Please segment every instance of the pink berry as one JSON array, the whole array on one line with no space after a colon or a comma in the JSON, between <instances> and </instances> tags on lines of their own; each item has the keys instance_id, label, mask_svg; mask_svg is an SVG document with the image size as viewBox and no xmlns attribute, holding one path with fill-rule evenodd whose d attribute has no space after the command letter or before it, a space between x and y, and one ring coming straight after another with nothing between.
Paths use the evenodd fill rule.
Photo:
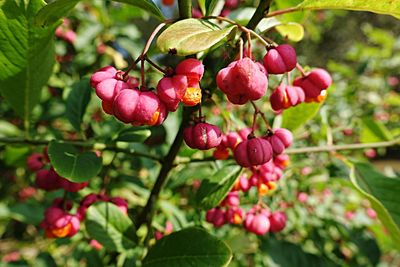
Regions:
<instances>
[{"instance_id":1,"label":"pink berry","mask_svg":"<svg viewBox=\"0 0 400 267\"><path fill-rule=\"evenodd\" d=\"M292 106L295 106L305 101L305 95L303 91L300 87L281 84L274 90L270 97L270 102L273 110L278 111L284 109L286 109Z\"/></svg>"},{"instance_id":2,"label":"pink berry","mask_svg":"<svg viewBox=\"0 0 400 267\"><path fill-rule=\"evenodd\" d=\"M281 231L285 228L286 224L287 218L284 212L274 212L269 216L270 226L271 226L270 228L271 232L277 232Z\"/></svg>"},{"instance_id":3,"label":"pink berry","mask_svg":"<svg viewBox=\"0 0 400 267\"><path fill-rule=\"evenodd\" d=\"M282 154L286 148L287 148L291 145L293 141L293 137L291 132L289 130L282 128L278 128L273 130L273 134L270 136L263 137L270 142L272 149L274 154Z\"/></svg>"},{"instance_id":4,"label":"pink berry","mask_svg":"<svg viewBox=\"0 0 400 267\"><path fill-rule=\"evenodd\" d=\"M288 72L292 70L296 67L297 61L296 53L293 47L287 44L283 44L278 46L275 48L270 49L264 57L264 64L269 74L282 74Z\"/></svg>"},{"instance_id":5,"label":"pink berry","mask_svg":"<svg viewBox=\"0 0 400 267\"><path fill-rule=\"evenodd\" d=\"M32 171L37 171L44 167L44 161L43 163L44 158L43 154L39 153L32 153L27 159L27 165L28 169Z\"/></svg>"},{"instance_id":6,"label":"pink berry","mask_svg":"<svg viewBox=\"0 0 400 267\"><path fill-rule=\"evenodd\" d=\"M221 203L220 206L239 206L240 202L239 195L237 191L233 191L235 192L229 192L227 196L225 198Z\"/></svg>"},{"instance_id":7,"label":"pink berry","mask_svg":"<svg viewBox=\"0 0 400 267\"><path fill-rule=\"evenodd\" d=\"M269 231L270 227L270 223L267 216L264 215L266 214L259 213L257 214L248 214L246 215L245 224L245 228L249 231L254 233L258 235L263 235L267 233Z\"/></svg>"},{"instance_id":8,"label":"pink berry","mask_svg":"<svg viewBox=\"0 0 400 267\"><path fill-rule=\"evenodd\" d=\"M375 219L377 218L377 214L374 209L370 208L369 207L366 211L368 217L372 218L370 219Z\"/></svg>"},{"instance_id":9,"label":"pink berry","mask_svg":"<svg viewBox=\"0 0 400 267\"><path fill-rule=\"evenodd\" d=\"M97 240L93 239L91 239L89 243L89 245L93 248L97 250L101 250L103 247L104 246L100 244Z\"/></svg>"},{"instance_id":10,"label":"pink berry","mask_svg":"<svg viewBox=\"0 0 400 267\"><path fill-rule=\"evenodd\" d=\"M226 0L225 3L224 7L228 8L229 9L234 9L238 6L239 2L239 0Z\"/></svg>"},{"instance_id":11,"label":"pink berry","mask_svg":"<svg viewBox=\"0 0 400 267\"><path fill-rule=\"evenodd\" d=\"M166 106L169 111L176 111L180 102L185 94L186 90L188 86L187 77L183 75L176 75L172 77L165 77L160 80L157 86L157 93L160 99Z\"/></svg>"},{"instance_id":12,"label":"pink berry","mask_svg":"<svg viewBox=\"0 0 400 267\"><path fill-rule=\"evenodd\" d=\"M236 206L232 207L229 207L225 213L225 216L226 220L228 223L238 225L236 224L241 224L243 220L243 211L240 207Z\"/></svg>"},{"instance_id":13,"label":"pink berry","mask_svg":"<svg viewBox=\"0 0 400 267\"><path fill-rule=\"evenodd\" d=\"M230 64L225 68L219 71L217 75L217 86L226 94L228 99L231 103L241 105L250 100L258 100L264 95L268 86L268 80L265 74L263 73L255 62L248 58L243 58L243 59L235 61Z\"/></svg>"},{"instance_id":14,"label":"pink berry","mask_svg":"<svg viewBox=\"0 0 400 267\"><path fill-rule=\"evenodd\" d=\"M321 91L325 90L331 85L332 81L332 79L330 75L326 70L322 69L314 69L308 74L304 77L300 77L294 80L293 85L297 86L302 88L305 94L306 98L315 98L319 96L321 92Z\"/></svg>"},{"instance_id":15,"label":"pink berry","mask_svg":"<svg viewBox=\"0 0 400 267\"><path fill-rule=\"evenodd\" d=\"M193 58L189 58L182 61L177 65L175 70L176 74L180 75L184 75L187 76L188 82L188 87L192 87L198 83L201 79L204 73L204 66L201 61L198 60Z\"/></svg>"},{"instance_id":16,"label":"pink berry","mask_svg":"<svg viewBox=\"0 0 400 267\"><path fill-rule=\"evenodd\" d=\"M186 144L190 147L196 149L205 150L216 147L221 143L221 133L220 129L216 126L211 124L205 123L197 123L196 125L185 128L184 133L184 139Z\"/></svg>"},{"instance_id":17,"label":"pink berry","mask_svg":"<svg viewBox=\"0 0 400 267\"><path fill-rule=\"evenodd\" d=\"M49 170L45 169L41 169L43 170L39 170L36 174L36 178L35 182L38 187L38 188L42 189L46 191L51 191L56 190L62 188L62 179L51 169Z\"/></svg>"},{"instance_id":18,"label":"pink berry","mask_svg":"<svg viewBox=\"0 0 400 267\"><path fill-rule=\"evenodd\" d=\"M122 90L117 96L114 101L113 108L113 112L116 117L123 122L128 123L135 123L139 125L145 124L150 125L159 125L166 119L167 113L165 106L159 99L155 93L150 91L144 92L137 90L131 89L133 90Z\"/></svg>"},{"instance_id":19,"label":"pink berry","mask_svg":"<svg viewBox=\"0 0 400 267\"><path fill-rule=\"evenodd\" d=\"M297 196L297 198L299 202L304 203L308 200L308 194L304 192L299 192Z\"/></svg>"},{"instance_id":20,"label":"pink berry","mask_svg":"<svg viewBox=\"0 0 400 267\"><path fill-rule=\"evenodd\" d=\"M272 149L270 144L268 141L261 138L252 138L242 142L235 148L234 152L234 156L236 161L240 166L244 167L248 167L260 165L264 164L272 159Z\"/></svg>"},{"instance_id":21,"label":"pink berry","mask_svg":"<svg viewBox=\"0 0 400 267\"><path fill-rule=\"evenodd\" d=\"M70 192L77 192L84 188L88 185L88 182L77 183L73 182L70 181L64 178L62 178L62 180L61 185L64 190Z\"/></svg>"},{"instance_id":22,"label":"pink berry","mask_svg":"<svg viewBox=\"0 0 400 267\"><path fill-rule=\"evenodd\" d=\"M206 216L206 221L213 224L216 228L220 227L226 223L225 214L225 212L218 208L214 208L212 209L207 211Z\"/></svg>"},{"instance_id":23,"label":"pink berry","mask_svg":"<svg viewBox=\"0 0 400 267\"><path fill-rule=\"evenodd\" d=\"M110 202L114 204L119 208L121 212L127 215L128 213L128 202L124 199L120 197L114 197L110 199Z\"/></svg>"}]
</instances>

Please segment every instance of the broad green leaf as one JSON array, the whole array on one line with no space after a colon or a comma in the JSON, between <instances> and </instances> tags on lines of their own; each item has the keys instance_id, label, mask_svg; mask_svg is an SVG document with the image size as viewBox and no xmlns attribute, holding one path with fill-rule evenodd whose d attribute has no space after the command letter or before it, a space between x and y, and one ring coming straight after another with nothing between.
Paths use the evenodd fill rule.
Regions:
<instances>
[{"instance_id":1,"label":"broad green leaf","mask_svg":"<svg viewBox=\"0 0 400 267\"><path fill-rule=\"evenodd\" d=\"M100 171L102 167L102 159L93 152L79 152L79 150L73 146L69 144L63 143L54 140L49 143L48 152L51 163L53 166L55 171L61 176L73 182L83 182L88 180L96 176Z\"/></svg>"},{"instance_id":2,"label":"broad green leaf","mask_svg":"<svg viewBox=\"0 0 400 267\"><path fill-rule=\"evenodd\" d=\"M116 141L133 142L142 142L146 140L151 134L151 130L147 129L139 128L130 128L124 130L119 133L116 139Z\"/></svg>"},{"instance_id":3,"label":"broad green leaf","mask_svg":"<svg viewBox=\"0 0 400 267\"><path fill-rule=\"evenodd\" d=\"M372 208L376 211L381 222L386 227L395 243L399 245L400 239L400 212L399 208L400 198L400 177L393 178L387 177L375 170L370 164L364 163L359 163L353 162L350 174L350 179L354 187L365 197L370 201Z\"/></svg>"},{"instance_id":4,"label":"broad green leaf","mask_svg":"<svg viewBox=\"0 0 400 267\"><path fill-rule=\"evenodd\" d=\"M63 17L67 15L77 4L81 0L57 0L48 4L41 9L37 14L35 20L35 24L41 26L50 25L57 22Z\"/></svg>"},{"instance_id":5,"label":"broad green leaf","mask_svg":"<svg viewBox=\"0 0 400 267\"><path fill-rule=\"evenodd\" d=\"M207 210L212 208L218 205L226 196L233 186L241 170L240 166L234 165L228 165L219 170L207 179L203 179L200 187L197 193L196 197L198 205Z\"/></svg>"},{"instance_id":6,"label":"broad green leaf","mask_svg":"<svg viewBox=\"0 0 400 267\"><path fill-rule=\"evenodd\" d=\"M392 0L369 1L363 0L305 0L297 6L297 9L302 10L332 9L343 9L361 11L368 11L376 13L383 14L391 15L397 18L400 18L400 1Z\"/></svg>"},{"instance_id":7,"label":"broad green leaf","mask_svg":"<svg viewBox=\"0 0 400 267\"><path fill-rule=\"evenodd\" d=\"M180 186L188 182L190 182L194 180L200 180L205 177L209 177L215 172L210 163L203 163L199 162L201 163L194 163L186 165L185 167L180 170L173 173L171 179L169 179L168 187L173 188Z\"/></svg>"},{"instance_id":8,"label":"broad green leaf","mask_svg":"<svg viewBox=\"0 0 400 267\"><path fill-rule=\"evenodd\" d=\"M322 103L303 103L297 106L293 107L292 107L283 111L282 122L282 128L285 128L291 130L289 131L293 131L305 124L315 116L318 112L320 107L321 107Z\"/></svg>"},{"instance_id":9,"label":"broad green leaf","mask_svg":"<svg viewBox=\"0 0 400 267\"><path fill-rule=\"evenodd\" d=\"M303 39L304 35L304 29L302 25L298 23L292 22L288 22L290 23L286 23L279 25L278 25L275 27L278 32L284 37L287 38L292 41L297 42L301 41Z\"/></svg>"},{"instance_id":10,"label":"broad green leaf","mask_svg":"<svg viewBox=\"0 0 400 267\"><path fill-rule=\"evenodd\" d=\"M25 122L28 122L33 108L40 102L41 89L47 82L51 74L55 60L54 47L54 32L56 24L48 27L38 27L33 24L34 16L45 3L41 0L18 0L14 1L0 1L0 92L19 116L23 117Z\"/></svg>"},{"instance_id":11,"label":"broad green leaf","mask_svg":"<svg viewBox=\"0 0 400 267\"><path fill-rule=\"evenodd\" d=\"M218 28L206 20L198 19L185 19L177 22L173 24L162 33L160 35L157 40L157 45L162 52L167 53L173 51L178 55L183 56L194 54L204 51L212 47L224 39L236 26L230 26L223 29Z\"/></svg>"},{"instance_id":12,"label":"broad green leaf","mask_svg":"<svg viewBox=\"0 0 400 267\"><path fill-rule=\"evenodd\" d=\"M133 222L114 204L107 202L101 202L93 205L88 209L86 216L86 221L85 223L86 229L90 237L96 240L100 243L107 249L111 251L123 252L134 248L136 243L135 238L135 228Z\"/></svg>"},{"instance_id":13,"label":"broad green leaf","mask_svg":"<svg viewBox=\"0 0 400 267\"><path fill-rule=\"evenodd\" d=\"M4 163L8 166L15 166L13 167L21 166L25 166L26 164L26 158L28 155L30 151L30 149L28 145L5 145L5 150L3 155L3 159Z\"/></svg>"},{"instance_id":14,"label":"broad green leaf","mask_svg":"<svg viewBox=\"0 0 400 267\"><path fill-rule=\"evenodd\" d=\"M92 89L90 88L89 79L84 79L72 85L72 89L68 96L66 103L66 117L77 131L81 131L81 126L82 120L88 104L90 100L91 94Z\"/></svg>"},{"instance_id":15,"label":"broad green leaf","mask_svg":"<svg viewBox=\"0 0 400 267\"><path fill-rule=\"evenodd\" d=\"M392 140L393 138L392 134L390 132L381 121L375 120L371 118L363 118L362 121L361 131L361 135L360 138L362 143L379 142Z\"/></svg>"},{"instance_id":16,"label":"broad green leaf","mask_svg":"<svg viewBox=\"0 0 400 267\"><path fill-rule=\"evenodd\" d=\"M143 267L162 267L166 266L171 267L195 267L207 267L211 266L214 267L227 266L232 258L232 253L228 246L224 242L209 234L208 232L201 228L195 227L191 227L171 234L166 236L161 239L151 248L143 261Z\"/></svg>"},{"instance_id":17,"label":"broad green leaf","mask_svg":"<svg viewBox=\"0 0 400 267\"><path fill-rule=\"evenodd\" d=\"M164 21L165 19L162 13L158 7L156 6L152 0L114 0L114 1L128 4L134 6L138 7L148 12L150 12L148 13L161 21Z\"/></svg>"},{"instance_id":18,"label":"broad green leaf","mask_svg":"<svg viewBox=\"0 0 400 267\"><path fill-rule=\"evenodd\" d=\"M31 202L21 203L17 203L12 205L9 207L10 217L18 221L19 221L31 224L38 224L42 221L45 208L44 206L37 202L33 201Z\"/></svg>"}]
</instances>

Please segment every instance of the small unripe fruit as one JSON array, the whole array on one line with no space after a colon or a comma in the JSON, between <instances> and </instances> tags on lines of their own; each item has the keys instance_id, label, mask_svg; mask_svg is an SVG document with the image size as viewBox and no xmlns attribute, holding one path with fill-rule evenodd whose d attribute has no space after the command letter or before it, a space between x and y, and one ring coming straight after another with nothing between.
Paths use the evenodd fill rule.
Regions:
<instances>
[{"instance_id":1,"label":"small unripe fruit","mask_svg":"<svg viewBox=\"0 0 400 267\"><path fill-rule=\"evenodd\" d=\"M284 212L274 212L269 216L270 226L271 226L270 228L271 232L277 232L281 231L285 228L286 224L287 218Z\"/></svg>"},{"instance_id":2,"label":"small unripe fruit","mask_svg":"<svg viewBox=\"0 0 400 267\"><path fill-rule=\"evenodd\" d=\"M227 196L225 198L220 204L220 206L239 206L240 202L239 195L237 191L232 191L234 192L229 192Z\"/></svg>"},{"instance_id":3,"label":"small unripe fruit","mask_svg":"<svg viewBox=\"0 0 400 267\"><path fill-rule=\"evenodd\" d=\"M272 159L272 149L270 144L267 140L260 138L252 138L242 142L235 148L234 152L234 156L236 161L240 166L244 167L248 167L260 165L264 164Z\"/></svg>"},{"instance_id":4,"label":"small unripe fruit","mask_svg":"<svg viewBox=\"0 0 400 267\"><path fill-rule=\"evenodd\" d=\"M226 223L225 212L218 208L214 208L212 209L207 211L206 216L206 221L213 224L216 228L220 227Z\"/></svg>"},{"instance_id":5,"label":"small unripe fruit","mask_svg":"<svg viewBox=\"0 0 400 267\"><path fill-rule=\"evenodd\" d=\"M221 143L221 133L220 129L216 126L211 124L205 123L197 123L196 125L187 127L184 131L184 139L186 144L190 147L196 149L205 150L216 147Z\"/></svg>"},{"instance_id":6,"label":"small unripe fruit","mask_svg":"<svg viewBox=\"0 0 400 267\"><path fill-rule=\"evenodd\" d=\"M322 69L315 69L310 72L310 73L303 77L296 78L293 83L294 86L298 86L302 88L305 94L306 98L315 98L319 96L321 92L321 91L325 90L331 85L332 81L332 79L330 75L326 70Z\"/></svg>"},{"instance_id":7,"label":"small unripe fruit","mask_svg":"<svg viewBox=\"0 0 400 267\"><path fill-rule=\"evenodd\" d=\"M243 59L235 61L230 64L225 68L219 71L217 75L217 86L226 94L228 99L231 103L241 105L250 100L258 100L264 95L268 86L268 80L266 76L255 62L248 58L243 58Z\"/></svg>"},{"instance_id":8,"label":"small unripe fruit","mask_svg":"<svg viewBox=\"0 0 400 267\"><path fill-rule=\"evenodd\" d=\"M292 70L296 67L297 61L296 53L293 47L287 44L283 44L278 46L275 48L270 49L264 57L264 64L269 74L282 74L288 72Z\"/></svg>"}]
</instances>

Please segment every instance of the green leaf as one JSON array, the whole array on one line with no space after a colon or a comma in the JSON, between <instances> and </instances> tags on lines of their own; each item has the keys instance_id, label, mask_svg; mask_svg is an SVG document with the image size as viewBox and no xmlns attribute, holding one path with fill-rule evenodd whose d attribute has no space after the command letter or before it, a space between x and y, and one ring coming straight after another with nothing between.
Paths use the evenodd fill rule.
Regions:
<instances>
[{"instance_id":1,"label":"green leaf","mask_svg":"<svg viewBox=\"0 0 400 267\"><path fill-rule=\"evenodd\" d=\"M66 116L74 128L79 132L81 131L81 126L82 120L86 110L88 104L90 100L91 94L92 89L90 88L89 79L84 79L72 85L72 89L68 96L66 104Z\"/></svg>"},{"instance_id":2,"label":"green leaf","mask_svg":"<svg viewBox=\"0 0 400 267\"><path fill-rule=\"evenodd\" d=\"M318 112L320 107L321 107L322 103L303 103L297 106L293 107L292 107L283 111L282 122L282 128L285 128L291 130L289 131L293 131L305 124L315 116Z\"/></svg>"},{"instance_id":3,"label":"green leaf","mask_svg":"<svg viewBox=\"0 0 400 267\"><path fill-rule=\"evenodd\" d=\"M48 152L51 163L53 166L55 171L61 176L73 182L83 182L88 180L96 176L100 171L102 167L102 159L93 152L81 152L73 146L69 144L63 143L54 140L49 143Z\"/></svg>"},{"instance_id":4,"label":"green leaf","mask_svg":"<svg viewBox=\"0 0 400 267\"><path fill-rule=\"evenodd\" d=\"M128 128L130 129L125 129L121 131L118 135L116 139L116 141L130 142L136 142L136 143L140 142L144 142L151 134L151 130L147 129L139 128Z\"/></svg>"},{"instance_id":5,"label":"green leaf","mask_svg":"<svg viewBox=\"0 0 400 267\"><path fill-rule=\"evenodd\" d=\"M161 239L150 249L143 262L143 267L162 267L166 266L171 267L188 267L192 266L201 267L207 267L211 266L216 267L228 265L232 258L232 253L228 246L224 242L209 234L208 232L201 228L195 227L191 227L171 234L166 236Z\"/></svg>"},{"instance_id":6,"label":"green leaf","mask_svg":"<svg viewBox=\"0 0 400 267\"><path fill-rule=\"evenodd\" d=\"M287 38L292 41L297 42L301 41L303 39L304 35L304 29L302 25L298 23L292 22L288 22L290 23L286 23L279 25L278 25L275 27L278 32L285 38Z\"/></svg>"},{"instance_id":7,"label":"green leaf","mask_svg":"<svg viewBox=\"0 0 400 267\"><path fill-rule=\"evenodd\" d=\"M51 74L55 60L54 47L54 32L56 25L52 25L48 27L38 27L33 24L34 16L45 3L41 0L18 0L14 1L0 1L0 91L4 97L19 116L23 117L27 123L33 109L40 102L41 89L47 82Z\"/></svg>"},{"instance_id":8,"label":"green leaf","mask_svg":"<svg viewBox=\"0 0 400 267\"><path fill-rule=\"evenodd\" d=\"M76 5L80 0L57 0L48 4L41 9L37 14L35 20L35 24L41 26L45 26L50 25L57 22L63 17L67 15Z\"/></svg>"},{"instance_id":9,"label":"green leaf","mask_svg":"<svg viewBox=\"0 0 400 267\"><path fill-rule=\"evenodd\" d=\"M87 212L85 226L90 237L96 240L100 243L107 249L111 251L124 252L133 249L135 246L135 228L133 223L128 216L121 212L116 205L108 202L101 202L90 206Z\"/></svg>"},{"instance_id":10,"label":"green leaf","mask_svg":"<svg viewBox=\"0 0 400 267\"><path fill-rule=\"evenodd\" d=\"M368 11L376 13L383 14L391 15L397 18L400 18L400 1L388 0L373 1L357 0L305 0L296 7L297 9L302 10L307 10L330 9L343 9L361 11Z\"/></svg>"},{"instance_id":11,"label":"green leaf","mask_svg":"<svg viewBox=\"0 0 400 267\"><path fill-rule=\"evenodd\" d=\"M362 125L361 134L360 138L362 143L379 142L392 140L393 138L392 134L390 132L381 121L370 119L372 118L363 118L362 121Z\"/></svg>"},{"instance_id":12,"label":"green leaf","mask_svg":"<svg viewBox=\"0 0 400 267\"><path fill-rule=\"evenodd\" d=\"M176 54L180 56L184 56L198 53L207 50L224 39L236 26L230 26L223 29L218 28L206 20L198 19L185 19L177 22L173 24L160 34L157 40L157 45L162 52L167 53L171 51L176 51Z\"/></svg>"},{"instance_id":13,"label":"green leaf","mask_svg":"<svg viewBox=\"0 0 400 267\"><path fill-rule=\"evenodd\" d=\"M164 21L165 19L162 13L159 8L155 5L153 1L149 0L114 0L114 1L128 4L134 6L138 7L150 13L150 15L154 16L156 18L161 21Z\"/></svg>"},{"instance_id":14,"label":"green leaf","mask_svg":"<svg viewBox=\"0 0 400 267\"><path fill-rule=\"evenodd\" d=\"M226 196L233 186L241 170L241 167L234 165L228 165L219 170L207 179L203 179L200 187L196 194L196 198L198 205L207 210L212 208L218 205Z\"/></svg>"},{"instance_id":15,"label":"green leaf","mask_svg":"<svg viewBox=\"0 0 400 267\"><path fill-rule=\"evenodd\" d=\"M5 150L3 156L4 163L8 166L13 166L15 167L20 166L22 167L26 165L26 158L29 154L30 150L29 146L25 145L6 145Z\"/></svg>"},{"instance_id":16,"label":"green leaf","mask_svg":"<svg viewBox=\"0 0 400 267\"><path fill-rule=\"evenodd\" d=\"M364 163L359 163L353 162L350 174L350 179L354 187L365 197L370 201L372 207L377 213L379 219L389 232L393 240L398 245L400 241L400 212L398 207L400 202L400 177L393 178L387 177L375 170L370 164Z\"/></svg>"}]
</instances>

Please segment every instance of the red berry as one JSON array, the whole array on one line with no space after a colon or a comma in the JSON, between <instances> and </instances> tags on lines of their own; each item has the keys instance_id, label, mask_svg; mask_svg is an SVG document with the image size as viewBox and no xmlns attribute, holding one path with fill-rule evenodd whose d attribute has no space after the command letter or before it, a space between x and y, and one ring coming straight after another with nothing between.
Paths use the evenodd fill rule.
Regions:
<instances>
[{"instance_id":1,"label":"red berry","mask_svg":"<svg viewBox=\"0 0 400 267\"><path fill-rule=\"evenodd\" d=\"M270 144L267 140L260 138L251 138L253 139L246 140L242 142L235 148L234 152L234 156L236 161L240 166L244 167L248 167L260 165L264 164L272 159L272 149Z\"/></svg>"},{"instance_id":2,"label":"red berry","mask_svg":"<svg viewBox=\"0 0 400 267\"><path fill-rule=\"evenodd\" d=\"M330 75L326 70L322 69L315 69L310 72L310 73L303 77L300 77L294 80L293 84L294 86L298 86L302 88L305 94L306 98L314 98L318 97L321 93L321 91L325 90L331 85L332 81L332 79Z\"/></svg>"},{"instance_id":3,"label":"red berry","mask_svg":"<svg viewBox=\"0 0 400 267\"><path fill-rule=\"evenodd\" d=\"M43 154L39 153L32 153L27 159L27 165L28 169L32 171L37 171L44 167L44 161L43 163L44 158Z\"/></svg>"},{"instance_id":4,"label":"red berry","mask_svg":"<svg viewBox=\"0 0 400 267\"><path fill-rule=\"evenodd\" d=\"M278 111L284 109L286 109L292 106L295 106L305 101L305 95L303 91L300 87L281 84L276 88L272 94L271 93L270 100L271 106L273 110Z\"/></svg>"},{"instance_id":5,"label":"red berry","mask_svg":"<svg viewBox=\"0 0 400 267\"><path fill-rule=\"evenodd\" d=\"M243 59L235 61L230 64L225 68L219 71L217 75L217 85L227 96L228 100L232 103L241 105L250 100L258 100L264 95L268 86L268 80L265 74L263 73L255 62L248 58L243 58Z\"/></svg>"},{"instance_id":6,"label":"red berry","mask_svg":"<svg viewBox=\"0 0 400 267\"><path fill-rule=\"evenodd\" d=\"M184 139L186 144L190 147L196 149L205 150L216 147L221 143L221 133L220 129L216 126L211 124L205 123L197 123L196 125L185 128L184 133Z\"/></svg>"},{"instance_id":7,"label":"red berry","mask_svg":"<svg viewBox=\"0 0 400 267\"><path fill-rule=\"evenodd\" d=\"M182 61L177 65L175 70L176 74L180 75L184 75L187 76L188 82L188 87L192 87L198 83L201 79L204 73L204 66L201 61L198 60L193 58L189 58Z\"/></svg>"},{"instance_id":8,"label":"red berry","mask_svg":"<svg viewBox=\"0 0 400 267\"><path fill-rule=\"evenodd\" d=\"M176 111L180 102L185 94L188 84L187 77L183 75L176 75L172 77L165 77L160 80L157 86L157 93L160 99L166 106L169 111Z\"/></svg>"},{"instance_id":9,"label":"red berry","mask_svg":"<svg viewBox=\"0 0 400 267\"><path fill-rule=\"evenodd\" d=\"M293 137L291 132L289 130L282 128L276 128L278 129L274 129L273 135L269 136L265 136L264 138L270 142L272 149L274 154L282 154L286 148L287 148L291 145L293 141Z\"/></svg>"},{"instance_id":10,"label":"red berry","mask_svg":"<svg viewBox=\"0 0 400 267\"><path fill-rule=\"evenodd\" d=\"M293 47L287 44L283 44L278 46L275 48L270 49L264 57L264 65L267 70L269 74L282 74L288 72L292 70L296 67L297 61L296 53Z\"/></svg>"},{"instance_id":11,"label":"red berry","mask_svg":"<svg viewBox=\"0 0 400 267\"><path fill-rule=\"evenodd\" d=\"M270 228L271 232L277 232L281 231L285 228L286 224L287 218L284 212L274 212L269 216L270 226L271 226Z\"/></svg>"}]
</instances>

